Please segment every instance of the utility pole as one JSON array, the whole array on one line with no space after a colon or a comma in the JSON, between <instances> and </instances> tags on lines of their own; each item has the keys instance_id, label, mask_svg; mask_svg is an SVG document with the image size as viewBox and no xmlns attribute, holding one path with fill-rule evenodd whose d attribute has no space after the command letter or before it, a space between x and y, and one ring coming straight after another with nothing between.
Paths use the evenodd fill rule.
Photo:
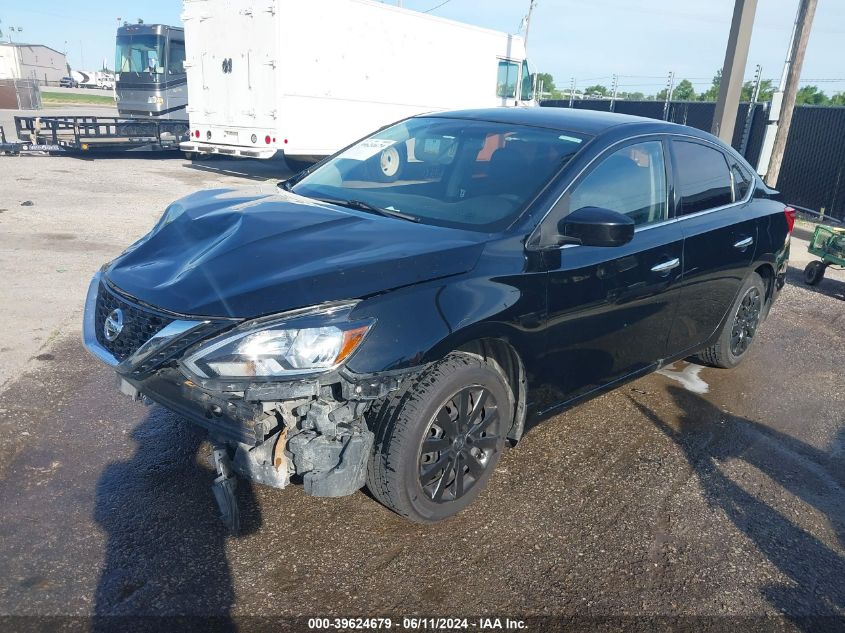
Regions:
<instances>
[{"instance_id":1,"label":"utility pole","mask_svg":"<svg viewBox=\"0 0 845 633\"><path fill-rule=\"evenodd\" d=\"M711 132L728 144L732 142L744 74L752 32L757 0L735 0L735 5L722 73L718 97Z\"/></svg>"},{"instance_id":2,"label":"utility pole","mask_svg":"<svg viewBox=\"0 0 845 633\"><path fill-rule=\"evenodd\" d=\"M799 8L788 61L788 70L782 80L783 99L780 112L780 117L775 137L766 177L767 184L772 187L776 187L789 134L800 78L801 71L816 9L817 0L800 0Z\"/></svg>"},{"instance_id":3,"label":"utility pole","mask_svg":"<svg viewBox=\"0 0 845 633\"><path fill-rule=\"evenodd\" d=\"M613 112L615 107L615 103L617 95L618 89L618 78L617 74L613 74L612 93L609 111Z\"/></svg>"},{"instance_id":4,"label":"utility pole","mask_svg":"<svg viewBox=\"0 0 845 633\"><path fill-rule=\"evenodd\" d=\"M674 87L674 70L669 75L667 83L666 94L665 103L664 101L663 119L664 121L668 120L670 104Z\"/></svg>"},{"instance_id":5,"label":"utility pole","mask_svg":"<svg viewBox=\"0 0 845 633\"><path fill-rule=\"evenodd\" d=\"M570 93L569 104L569 108L573 107L574 96L576 84L576 79L573 77L571 80Z\"/></svg>"},{"instance_id":6,"label":"utility pole","mask_svg":"<svg viewBox=\"0 0 845 633\"><path fill-rule=\"evenodd\" d=\"M523 37L526 50L527 50L528 39L532 14L534 9L536 5L536 0L530 0L529 10L525 18L525 22L524 35Z\"/></svg>"}]
</instances>

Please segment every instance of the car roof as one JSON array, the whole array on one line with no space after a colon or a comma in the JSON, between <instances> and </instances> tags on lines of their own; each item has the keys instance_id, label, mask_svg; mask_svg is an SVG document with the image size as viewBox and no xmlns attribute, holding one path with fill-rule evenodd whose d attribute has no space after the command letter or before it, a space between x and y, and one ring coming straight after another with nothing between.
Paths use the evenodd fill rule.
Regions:
<instances>
[{"instance_id":1,"label":"car roof","mask_svg":"<svg viewBox=\"0 0 845 633\"><path fill-rule=\"evenodd\" d=\"M691 132L694 128L637 116L583 109L548 107L499 107L497 108L473 109L439 112L420 116L429 116L447 118L453 118L526 125L597 136L613 128L637 126L639 132ZM694 130L696 136L704 135L699 131Z\"/></svg>"}]
</instances>

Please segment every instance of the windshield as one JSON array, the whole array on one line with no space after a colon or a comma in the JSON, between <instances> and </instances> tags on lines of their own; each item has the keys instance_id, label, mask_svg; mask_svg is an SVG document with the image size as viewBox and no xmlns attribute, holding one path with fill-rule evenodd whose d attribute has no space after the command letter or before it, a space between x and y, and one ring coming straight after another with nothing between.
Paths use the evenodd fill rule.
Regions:
<instances>
[{"instance_id":1,"label":"windshield","mask_svg":"<svg viewBox=\"0 0 845 633\"><path fill-rule=\"evenodd\" d=\"M139 34L135 35L118 35L116 43L116 60L115 65L117 73L153 73L160 74L164 73L165 55L164 57L165 43L165 37L149 34Z\"/></svg>"},{"instance_id":2,"label":"windshield","mask_svg":"<svg viewBox=\"0 0 845 633\"><path fill-rule=\"evenodd\" d=\"M424 223L488 232L503 230L515 219L535 194L570 160L587 138L579 134L512 124L439 117L421 117L409 119L383 130L345 150L295 184L291 190L299 195L336 202L351 201L359 208L364 204L392 212L398 212Z\"/></svg>"}]
</instances>

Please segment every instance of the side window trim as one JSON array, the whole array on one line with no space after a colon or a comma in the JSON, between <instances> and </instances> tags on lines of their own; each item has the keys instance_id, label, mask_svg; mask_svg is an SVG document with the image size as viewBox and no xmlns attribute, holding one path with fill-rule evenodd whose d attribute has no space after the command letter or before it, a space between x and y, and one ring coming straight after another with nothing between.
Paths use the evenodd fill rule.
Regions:
<instances>
[{"instance_id":1,"label":"side window trim","mask_svg":"<svg viewBox=\"0 0 845 633\"><path fill-rule=\"evenodd\" d=\"M670 203L672 207L670 220L675 221L690 218L717 211L736 205L745 203L750 200L757 185L756 180L733 155L727 153L718 145L706 139L682 134L668 134L666 139L671 148L670 159L673 175L673 190L674 202ZM680 196L676 193L674 185L676 181L677 165L673 144L675 141L692 142L720 151L728 164L732 183L734 176L733 171L734 167L742 170L749 179L749 189L745 196L739 200L734 199L732 203L683 216L677 215L680 204ZM735 195L732 185L732 196Z\"/></svg>"},{"instance_id":2,"label":"side window trim","mask_svg":"<svg viewBox=\"0 0 845 633\"><path fill-rule=\"evenodd\" d=\"M605 149L582 168L557 197L525 240L525 244L534 247L543 247L543 241L542 236L549 223L559 221L554 219L554 211L564 198L583 182L603 161L617 152L633 145L640 145L644 143L660 142L663 155L663 170L666 188L666 214L664 220L647 224L642 224L634 228L634 232L664 225L672 221L672 201L674 194L674 181L670 163L671 157L667 135L659 132L653 132L617 141ZM574 246L569 244L557 248L566 248Z\"/></svg>"},{"instance_id":3,"label":"side window trim","mask_svg":"<svg viewBox=\"0 0 845 633\"><path fill-rule=\"evenodd\" d=\"M725 163L730 178L731 188L731 202L711 208L684 215L679 215L682 200L679 191L675 195L673 219L680 220L691 217L696 217L701 215L730 207L738 203L735 199L735 195L733 183L734 182L732 169L732 165L735 161L728 156L723 149L716 144L700 138L675 134L670 135L671 159L674 176L674 182L677 182L678 165L675 147L675 143L682 142L702 146L715 151L720 154Z\"/></svg>"},{"instance_id":4,"label":"side window trim","mask_svg":"<svg viewBox=\"0 0 845 633\"><path fill-rule=\"evenodd\" d=\"M636 227L635 232L664 225L672 221L672 210L674 191L674 176L670 167L671 154L669 150L668 136L664 133L654 132L628 138L615 142L606 148L599 154L591 159L588 164L581 169L557 197L531 232L525 242L530 247L543 247L542 235L549 222L556 221L550 218L566 195L570 193L607 158L618 151L630 146L655 141L661 142L663 157L667 200L666 219ZM568 248L574 245L565 245L557 248Z\"/></svg>"},{"instance_id":5,"label":"side window trim","mask_svg":"<svg viewBox=\"0 0 845 633\"><path fill-rule=\"evenodd\" d=\"M667 162L667 148L665 138L659 135L650 135L633 139L611 146L594 159L588 167L576 177L552 208L556 207L567 194L574 191L608 158L620 151L633 146L654 142L660 142L663 162L663 169L666 199L665 197L666 206L663 220L650 223L651 224L663 224L669 217L670 213L671 197L670 193L672 181ZM640 228L647 225L641 225Z\"/></svg>"},{"instance_id":6,"label":"side window trim","mask_svg":"<svg viewBox=\"0 0 845 633\"><path fill-rule=\"evenodd\" d=\"M635 232L649 230L677 222L694 218L748 202L757 186L757 182L753 176L749 191L741 201L692 214L678 217L675 212L679 200L676 184L676 166L674 154L671 147L673 140L690 140L714 148L724 154L724 150L716 144L706 139L689 134L669 132L654 132L631 137L614 143L588 162L564 188L532 230L525 242L531 248L543 247L541 236L543 228L547 223L555 208L576 183L601 160L614 151L630 144L652 140L662 140L664 145L664 163L669 175L667 185L669 192L669 218L663 222L657 222L635 228ZM563 245L559 249L576 247L572 245ZM736 162L736 158L727 154Z\"/></svg>"}]
</instances>

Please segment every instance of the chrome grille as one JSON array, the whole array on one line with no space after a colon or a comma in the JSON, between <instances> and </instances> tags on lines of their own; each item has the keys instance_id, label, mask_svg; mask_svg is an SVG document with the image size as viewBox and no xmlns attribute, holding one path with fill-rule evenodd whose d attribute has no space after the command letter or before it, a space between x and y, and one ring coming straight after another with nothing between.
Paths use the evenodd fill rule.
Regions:
<instances>
[{"instance_id":1,"label":"chrome grille","mask_svg":"<svg viewBox=\"0 0 845 633\"><path fill-rule=\"evenodd\" d=\"M136 351L148 340L175 319L150 310L143 309L126 301L101 284L97 298L95 323L97 340L105 348L119 361L123 361ZM107 316L119 307L123 313L123 327L118 336L112 342L107 339L104 332L104 326Z\"/></svg>"}]
</instances>

